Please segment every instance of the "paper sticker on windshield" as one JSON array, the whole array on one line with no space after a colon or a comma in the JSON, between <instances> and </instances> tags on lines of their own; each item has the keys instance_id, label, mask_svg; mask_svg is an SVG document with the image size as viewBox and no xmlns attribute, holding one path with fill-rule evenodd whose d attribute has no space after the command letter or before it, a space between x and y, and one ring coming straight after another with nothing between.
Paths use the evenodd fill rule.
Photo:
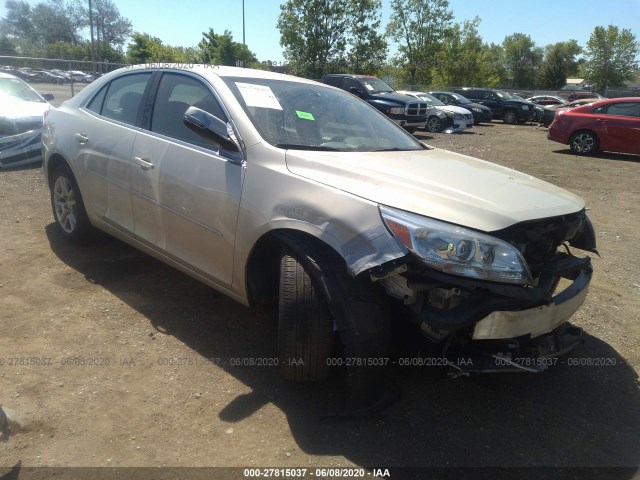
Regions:
<instances>
[{"instance_id":1,"label":"paper sticker on windshield","mask_svg":"<svg viewBox=\"0 0 640 480\"><path fill-rule=\"evenodd\" d=\"M296 113L299 118L302 119L314 121L315 119L313 115L309 112L297 111L296 109Z\"/></svg>"},{"instance_id":2,"label":"paper sticker on windshield","mask_svg":"<svg viewBox=\"0 0 640 480\"><path fill-rule=\"evenodd\" d=\"M369 91L373 91L374 89L374 87L370 84L366 83L365 86Z\"/></svg>"},{"instance_id":3,"label":"paper sticker on windshield","mask_svg":"<svg viewBox=\"0 0 640 480\"><path fill-rule=\"evenodd\" d=\"M262 85L256 85L254 84L235 82L247 106L252 107L257 107L281 110L283 109L270 87Z\"/></svg>"}]
</instances>

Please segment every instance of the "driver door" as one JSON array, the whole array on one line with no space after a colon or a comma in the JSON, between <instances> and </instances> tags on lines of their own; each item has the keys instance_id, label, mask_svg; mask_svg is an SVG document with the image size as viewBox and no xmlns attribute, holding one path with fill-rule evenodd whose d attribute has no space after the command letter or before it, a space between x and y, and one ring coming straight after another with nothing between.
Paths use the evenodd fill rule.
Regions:
<instances>
[{"instance_id":1,"label":"driver door","mask_svg":"<svg viewBox=\"0 0 640 480\"><path fill-rule=\"evenodd\" d=\"M244 174L244 163L218 146L187 128L182 121L186 109L193 105L226 121L226 117L210 86L199 77L185 73L163 72L156 93L148 131L140 132L134 141L133 154L136 165L132 178L133 204L136 237L163 254L194 271L226 287L231 286L236 223Z\"/></svg>"}]
</instances>

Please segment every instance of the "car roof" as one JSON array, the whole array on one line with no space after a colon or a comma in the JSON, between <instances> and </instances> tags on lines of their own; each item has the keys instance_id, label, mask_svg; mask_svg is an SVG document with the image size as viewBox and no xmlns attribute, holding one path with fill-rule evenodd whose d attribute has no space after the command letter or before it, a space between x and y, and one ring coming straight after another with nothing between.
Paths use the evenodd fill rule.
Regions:
<instances>
[{"instance_id":1,"label":"car roof","mask_svg":"<svg viewBox=\"0 0 640 480\"><path fill-rule=\"evenodd\" d=\"M6 73L1 70L0 71L0 78L7 78L18 79L20 78L12 74Z\"/></svg>"},{"instance_id":2,"label":"car roof","mask_svg":"<svg viewBox=\"0 0 640 480\"><path fill-rule=\"evenodd\" d=\"M159 62L151 62L146 64L142 64L126 67L113 71L109 75L135 70L163 70L189 72L193 72L198 73L205 77L212 74L219 77L231 77L286 80L295 81L301 83L310 83L317 84L318 82L290 75L273 72L269 71L238 67L216 65L204 64L186 64Z\"/></svg>"}]
</instances>

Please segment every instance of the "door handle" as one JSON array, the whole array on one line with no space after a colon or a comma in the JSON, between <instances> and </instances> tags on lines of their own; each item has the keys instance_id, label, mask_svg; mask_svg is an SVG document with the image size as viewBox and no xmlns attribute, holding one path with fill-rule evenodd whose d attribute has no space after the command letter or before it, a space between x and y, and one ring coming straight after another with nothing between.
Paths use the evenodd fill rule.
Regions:
<instances>
[{"instance_id":1,"label":"door handle","mask_svg":"<svg viewBox=\"0 0 640 480\"><path fill-rule=\"evenodd\" d=\"M79 144L83 145L87 143L88 143L89 139L86 133L75 133L76 138Z\"/></svg>"},{"instance_id":2,"label":"door handle","mask_svg":"<svg viewBox=\"0 0 640 480\"><path fill-rule=\"evenodd\" d=\"M152 169L154 169L154 164L140 157L134 157L135 162L141 167L141 169L146 171Z\"/></svg>"},{"instance_id":3,"label":"door handle","mask_svg":"<svg viewBox=\"0 0 640 480\"><path fill-rule=\"evenodd\" d=\"M598 118L596 118L596 120L598 123L605 124L607 123L607 120Z\"/></svg>"}]
</instances>

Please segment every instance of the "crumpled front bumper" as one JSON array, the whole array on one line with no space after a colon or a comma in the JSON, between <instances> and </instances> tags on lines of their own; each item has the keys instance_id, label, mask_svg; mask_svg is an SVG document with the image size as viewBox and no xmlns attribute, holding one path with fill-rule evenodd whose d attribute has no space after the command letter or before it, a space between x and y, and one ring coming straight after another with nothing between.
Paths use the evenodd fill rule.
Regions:
<instances>
[{"instance_id":1,"label":"crumpled front bumper","mask_svg":"<svg viewBox=\"0 0 640 480\"><path fill-rule=\"evenodd\" d=\"M456 279L437 273L432 274L435 280L446 281L472 292L466 300L454 308L448 309L440 309L423 302L417 302L412 309L424 323L435 329L449 331L457 331L472 328L472 340L499 340L527 336L534 338L550 332L569 319L584 302L592 276L591 261L589 257L579 258L563 253L557 253L553 259L548 262L541 274L535 287L525 287L464 279ZM561 292L555 293L562 278L573 282Z\"/></svg>"},{"instance_id":2,"label":"crumpled front bumper","mask_svg":"<svg viewBox=\"0 0 640 480\"><path fill-rule=\"evenodd\" d=\"M552 297L549 304L518 311L494 311L475 324L472 338L476 340L491 339L505 339L528 335L534 338L552 331L557 327L568 320L579 308L585 300L592 275L591 261L587 258L583 265L577 266L568 271L561 272L565 275L569 274L575 277L572 284L560 293Z\"/></svg>"},{"instance_id":3,"label":"crumpled front bumper","mask_svg":"<svg viewBox=\"0 0 640 480\"><path fill-rule=\"evenodd\" d=\"M0 168L15 167L37 162L41 160L41 129L37 129L15 135L5 136L0 136Z\"/></svg>"}]
</instances>

